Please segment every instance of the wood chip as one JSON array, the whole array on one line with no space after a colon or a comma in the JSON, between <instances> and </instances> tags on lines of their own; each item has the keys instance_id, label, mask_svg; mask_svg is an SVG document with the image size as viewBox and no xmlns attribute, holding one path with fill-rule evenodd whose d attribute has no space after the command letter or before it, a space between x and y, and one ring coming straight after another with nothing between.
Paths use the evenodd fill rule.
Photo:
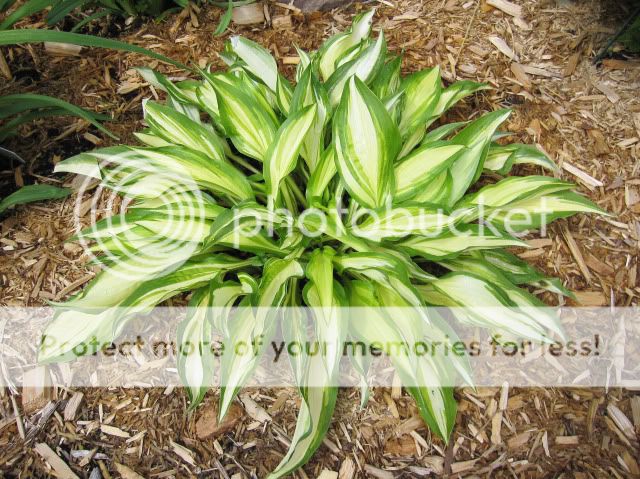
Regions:
<instances>
[{"instance_id":1,"label":"wood chip","mask_svg":"<svg viewBox=\"0 0 640 479\"><path fill-rule=\"evenodd\" d=\"M69 400L66 405L64 411L64 421L74 421L79 407L81 403L84 396L83 392L75 392Z\"/></svg>"},{"instance_id":2,"label":"wood chip","mask_svg":"<svg viewBox=\"0 0 640 479\"><path fill-rule=\"evenodd\" d=\"M498 445L502 443L501 433L502 417L502 411L497 411L493 416L491 422L491 444Z\"/></svg>"},{"instance_id":3,"label":"wood chip","mask_svg":"<svg viewBox=\"0 0 640 479\"><path fill-rule=\"evenodd\" d=\"M567 77L573 75L577 67L580 58L580 54L581 53L577 52L573 54L568 58L568 59L563 72L563 76Z\"/></svg>"},{"instance_id":4,"label":"wood chip","mask_svg":"<svg viewBox=\"0 0 640 479\"><path fill-rule=\"evenodd\" d=\"M592 283L592 277L588 268L584 260L583 256L579 247L568 228L565 226L562 230L565 241L569 249L585 279L588 283Z\"/></svg>"},{"instance_id":5,"label":"wood chip","mask_svg":"<svg viewBox=\"0 0 640 479\"><path fill-rule=\"evenodd\" d=\"M516 17L522 17L522 7L506 0L486 0L487 4L496 8L511 16Z\"/></svg>"},{"instance_id":6,"label":"wood chip","mask_svg":"<svg viewBox=\"0 0 640 479\"><path fill-rule=\"evenodd\" d=\"M22 402L22 406L26 414L42 408L54 397L54 390L52 386L51 377L47 366L38 366L25 372L23 376Z\"/></svg>"},{"instance_id":7,"label":"wood chip","mask_svg":"<svg viewBox=\"0 0 640 479\"><path fill-rule=\"evenodd\" d=\"M575 435L571 436L556 436L555 440L555 444L558 445L575 445L579 444L579 436Z\"/></svg>"},{"instance_id":8,"label":"wood chip","mask_svg":"<svg viewBox=\"0 0 640 479\"><path fill-rule=\"evenodd\" d=\"M539 67L531 65L526 65L522 64L522 69L528 74L536 76L541 76L549 78L561 78L562 74Z\"/></svg>"},{"instance_id":9,"label":"wood chip","mask_svg":"<svg viewBox=\"0 0 640 479\"><path fill-rule=\"evenodd\" d=\"M292 20L291 15L286 15L282 16L276 16L272 18L272 27L277 30L287 29L288 30L292 28Z\"/></svg>"},{"instance_id":10,"label":"wood chip","mask_svg":"<svg viewBox=\"0 0 640 479\"><path fill-rule=\"evenodd\" d=\"M521 448L527 444L531 436L531 433L527 431L519 434L507 440L507 445L510 450L515 450Z\"/></svg>"},{"instance_id":11,"label":"wood chip","mask_svg":"<svg viewBox=\"0 0 640 479\"><path fill-rule=\"evenodd\" d=\"M37 453L51 466L58 478L63 479L80 479L65 462L45 443L37 443L34 448Z\"/></svg>"},{"instance_id":12,"label":"wood chip","mask_svg":"<svg viewBox=\"0 0 640 479\"><path fill-rule=\"evenodd\" d=\"M44 45L46 52L54 56L79 56L83 48L82 46L64 43L52 42L45 42Z\"/></svg>"},{"instance_id":13,"label":"wood chip","mask_svg":"<svg viewBox=\"0 0 640 479\"><path fill-rule=\"evenodd\" d=\"M367 464L364 467L365 472L369 475L375 478L380 479L394 479L394 474L389 471L383 470Z\"/></svg>"},{"instance_id":14,"label":"wood chip","mask_svg":"<svg viewBox=\"0 0 640 479\"><path fill-rule=\"evenodd\" d=\"M272 420L271 416L267 412L266 410L259 405L247 394L242 394L240 398L248 415L253 419L261 423L267 422Z\"/></svg>"},{"instance_id":15,"label":"wood chip","mask_svg":"<svg viewBox=\"0 0 640 479\"><path fill-rule=\"evenodd\" d=\"M597 82L593 85L604 94L610 102L615 104L620 100L620 96L610 87L601 82Z\"/></svg>"},{"instance_id":16,"label":"wood chip","mask_svg":"<svg viewBox=\"0 0 640 479\"><path fill-rule=\"evenodd\" d=\"M585 172L573 165L563 160L562 167L563 169L578 178L585 184L592 187L600 187L605 185L602 182L594 178Z\"/></svg>"},{"instance_id":17,"label":"wood chip","mask_svg":"<svg viewBox=\"0 0 640 479\"><path fill-rule=\"evenodd\" d=\"M232 11L232 19L235 24L240 25L262 24L265 20L265 18L262 3L257 2L249 4L234 7Z\"/></svg>"},{"instance_id":18,"label":"wood chip","mask_svg":"<svg viewBox=\"0 0 640 479\"><path fill-rule=\"evenodd\" d=\"M518 60L518 58L514 51L512 50L502 38L495 36L489 36L489 40L499 51L512 60Z\"/></svg>"},{"instance_id":19,"label":"wood chip","mask_svg":"<svg viewBox=\"0 0 640 479\"><path fill-rule=\"evenodd\" d=\"M531 79L527 74L522 66L518 63L513 63L509 66L516 79L527 89L531 88Z\"/></svg>"},{"instance_id":20,"label":"wood chip","mask_svg":"<svg viewBox=\"0 0 640 479\"><path fill-rule=\"evenodd\" d=\"M351 458L347 457L342 463L340 467L338 475L338 479L351 479L355 476L356 468L355 464Z\"/></svg>"},{"instance_id":21,"label":"wood chip","mask_svg":"<svg viewBox=\"0 0 640 479\"><path fill-rule=\"evenodd\" d=\"M143 477L127 466L116 462L114 465L117 472L121 475L123 479L144 479Z\"/></svg>"},{"instance_id":22,"label":"wood chip","mask_svg":"<svg viewBox=\"0 0 640 479\"><path fill-rule=\"evenodd\" d=\"M633 421L635 426L636 433L640 435L640 395L636 395L630 399L631 405Z\"/></svg>"},{"instance_id":23,"label":"wood chip","mask_svg":"<svg viewBox=\"0 0 640 479\"><path fill-rule=\"evenodd\" d=\"M619 429L623 432L626 437L632 441L635 441L636 439L633 425L626 415L615 405L610 402L607 406L607 414L613 421Z\"/></svg>"},{"instance_id":24,"label":"wood chip","mask_svg":"<svg viewBox=\"0 0 640 479\"><path fill-rule=\"evenodd\" d=\"M325 469L321 471L321 472L317 477L317 479L338 479L339 474L337 472L326 469Z\"/></svg>"},{"instance_id":25,"label":"wood chip","mask_svg":"<svg viewBox=\"0 0 640 479\"><path fill-rule=\"evenodd\" d=\"M210 439L214 439L234 429L244 415L243 409L238 405L234 403L230 407L225 417L221 423L218 423L217 416L217 408L211 404L207 405L203 408L203 412L196 422L195 426L197 437L202 440Z\"/></svg>"},{"instance_id":26,"label":"wood chip","mask_svg":"<svg viewBox=\"0 0 640 479\"><path fill-rule=\"evenodd\" d=\"M417 452L416 444L412 436L408 435L398 437L392 437L385 443L384 448L385 453L394 456L415 456Z\"/></svg>"},{"instance_id":27,"label":"wood chip","mask_svg":"<svg viewBox=\"0 0 640 479\"><path fill-rule=\"evenodd\" d=\"M196 466L194 456L194 452L185 447L173 441L170 441L170 444L174 453L180 457L184 461L193 466Z\"/></svg>"},{"instance_id":28,"label":"wood chip","mask_svg":"<svg viewBox=\"0 0 640 479\"><path fill-rule=\"evenodd\" d=\"M113 426L102 424L100 427L101 432L108 435L124 438L130 438L130 434L128 432L124 431L123 430Z\"/></svg>"}]
</instances>

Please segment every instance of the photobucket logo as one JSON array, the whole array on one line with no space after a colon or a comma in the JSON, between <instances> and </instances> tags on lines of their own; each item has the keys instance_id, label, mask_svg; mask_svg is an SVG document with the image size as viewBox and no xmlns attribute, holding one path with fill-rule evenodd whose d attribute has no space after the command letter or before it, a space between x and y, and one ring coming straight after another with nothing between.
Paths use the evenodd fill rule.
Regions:
<instances>
[{"instance_id":1,"label":"photobucket logo","mask_svg":"<svg viewBox=\"0 0 640 479\"><path fill-rule=\"evenodd\" d=\"M101 178L99 184L95 187L95 178L87 177L81 186L77 196L74 211L74 225L76 238L91 261L98 263L125 279L147 274L152 270L161 270L170 265L178 265L196 252L199 247L199 239L204 238L210 227L206 218L206 199L191 176L182 172L168 171L145 157L140 150L125 149L98 161Z\"/></svg>"},{"instance_id":2,"label":"photobucket logo","mask_svg":"<svg viewBox=\"0 0 640 479\"><path fill-rule=\"evenodd\" d=\"M269 215L246 209L238 210L233 219L233 247L240 248L245 239L265 234L271 238L285 239L297 235L313 239L321 236L338 237L345 235L374 242L386 240L398 240L413 235L428 238L437 238L444 235L448 236L465 237L470 235L469 225L475 225L473 233L483 236L511 236L517 238L525 236L533 230L539 230L541 236L546 236L546 223L552 219L553 210L544 196L522 205L487 205L480 196L474 203L449 210L435 205L394 206L390 201L382 208L376 209L336 206L332 208L312 207L295 214L284 208L269 210Z\"/></svg>"}]
</instances>

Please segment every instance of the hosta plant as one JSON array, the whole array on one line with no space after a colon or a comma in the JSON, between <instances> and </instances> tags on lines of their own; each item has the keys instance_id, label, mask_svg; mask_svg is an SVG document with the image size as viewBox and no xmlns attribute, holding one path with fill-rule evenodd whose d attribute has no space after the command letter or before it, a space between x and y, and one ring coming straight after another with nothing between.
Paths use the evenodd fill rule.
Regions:
<instances>
[{"instance_id":1,"label":"hosta plant","mask_svg":"<svg viewBox=\"0 0 640 479\"><path fill-rule=\"evenodd\" d=\"M147 310L173 296L190 292L190 312L178 328L179 341L203 342L215 332L235 342L272 337L279 326L270 310L292 306L311 307L315 337L334 346L320 363L291 358L303 400L289 450L272 475L279 478L302 466L321 443L336 404L339 347L348 337L370 342L454 337L446 321L422 308L428 306L462 306L472 311L463 320L500 334L544 340L562 331L552 317L517 308L499 316L483 313L485 307L519 308L543 305L527 288L531 286L569 295L557 279L548 278L503 248L527 246L516 234L579 212L603 212L573 190L575 185L549 176L507 176L514 165L528 163L541 170L554 171L555 164L533 146L503 143L498 128L509 117L510 111L474 112L466 122L446 123L443 115L461 99L488 87L466 80L444 87L437 67L402 76L400 57L388 51L383 33L371 35L372 10L356 17L350 29L331 37L315 53L301 52L294 83L283 77L268 50L245 38L233 37L221 55L229 66L226 72L200 71L201 79L173 83L155 71L139 69L145 80L166 93L166 104L148 100L144 105L146 128L137 135L143 146L117 146L82 154L59 163L56 171L78 173L101 180L102 185L130 199L125 214L99 221L79 234L105 268L81 293L62 305L44 335L64 339L40 350L40 361L55 361L69 357L72 346L93 338L109 343L133 313ZM443 364L441 359L407 355L390 357L429 428L447 442L455 422L456 404L448 374L467 374L464 364ZM240 388L255 368L257 359L225 354L218 366L221 379L219 415L224 416ZM207 357L194 356L177 361L193 407L203 398L212 365ZM305 320L292 313L280 327L286 338L305 337ZM365 307L378 312L365 321L352 321L338 312L347 307ZM217 312L233 306L248 306L240 315L206 314L213 307ZM389 315L389 308L419 308L415 314ZM366 366L354 356L354 362L362 372Z\"/></svg>"}]
</instances>

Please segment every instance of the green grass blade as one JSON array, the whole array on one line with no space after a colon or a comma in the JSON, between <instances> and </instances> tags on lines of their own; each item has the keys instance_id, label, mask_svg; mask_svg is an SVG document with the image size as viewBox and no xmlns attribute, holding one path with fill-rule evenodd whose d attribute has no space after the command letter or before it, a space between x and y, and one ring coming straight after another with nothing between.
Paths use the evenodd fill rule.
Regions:
<instances>
[{"instance_id":1,"label":"green grass blade","mask_svg":"<svg viewBox=\"0 0 640 479\"><path fill-rule=\"evenodd\" d=\"M56 187L51 185L41 184L25 186L0 201L0 214L13 206L46 200L63 198L69 195L71 191L69 189Z\"/></svg>"},{"instance_id":2,"label":"green grass blade","mask_svg":"<svg viewBox=\"0 0 640 479\"><path fill-rule=\"evenodd\" d=\"M94 47L118 50L141 54L175 66L185 70L191 70L187 66L177 61L147 49L134 45L110 39L87 35L49 30L27 29L17 29L19 30L0 31L0 45L8 45L47 42L54 42L65 43L89 47Z\"/></svg>"}]
</instances>

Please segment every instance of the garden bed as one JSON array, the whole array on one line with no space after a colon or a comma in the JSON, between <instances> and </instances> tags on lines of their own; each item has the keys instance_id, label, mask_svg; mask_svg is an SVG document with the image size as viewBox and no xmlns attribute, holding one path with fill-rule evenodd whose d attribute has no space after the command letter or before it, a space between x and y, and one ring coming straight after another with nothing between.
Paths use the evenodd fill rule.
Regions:
<instances>
[{"instance_id":1,"label":"garden bed","mask_svg":"<svg viewBox=\"0 0 640 479\"><path fill-rule=\"evenodd\" d=\"M579 216L552 224L545 239L531 236L532 249L515 251L549 275L559 276L584 306L637 306L640 293L638 246L640 235L640 69L637 61L620 56L596 68L590 60L614 31L625 10L608 11L598 2L542 2L524 5L522 14L515 16L473 1L379 2L373 29L384 28L390 51L405 50L404 72L440 64L445 80L466 79L488 82L494 89L471 98L449 114L452 121L467 119L470 112L510 106L514 111L506 126L515 141L539 144L561 167L560 177L577 182L582 192L615 217ZM340 477L424 477L430 474L479 475L548 477L570 472L576 477L621 477L639 473L637 436L640 426L638 395L632 391L585 389L514 389L504 388L457 391L460 407L454 436L448 447L433 437L417 418L413 400L398 388L376 390L365 410L359 410L356 390L341 390L336 414L325 443L299 474L317 478L323 470L340 472ZM77 410L64 414L65 405L78 391L58 390L52 399L58 412L46 403L29 405L6 389L0 395L0 469L9 477L44 477L51 472L42 458L49 453L36 444L46 443L80 477L98 468L102 477L188 477L203 473L205 477L263 477L281 460L294 427L298 397L293 390L246 390L235 421L216 431L206 413L214 407L216 394L212 391L194 414L186 414L187 400L183 390L85 389ZM141 129L141 99L156 95L132 68L146 63L175 78L185 73L136 55L85 49L76 56L54 56L40 46L3 49L13 77L0 87L0 95L25 90L56 96L101 113L116 113L115 121L106 124L125 143L133 143L132 132ZM33 306L69 297L94 275L78 247L62 242L73 233L75 198L18 208L3 219L0 232L0 306ZM181 61L223 66L217 56L228 34L213 37L221 9L205 8L169 17L165 23L123 28L119 38L154 50ZM326 36L344 28L361 5L306 16L294 9L269 4L269 24L230 28L270 48L287 74L292 77L296 58L294 43L307 50L316 48ZM77 120L51 119L28 128L12 146L30 163L12 177L3 172L4 188L50 174L53 163L84 149L107 145L112 141ZM611 406L618 408L634 422L636 437L621 429ZM559 298L548 293L542 297L550 304L558 304ZM72 451L85 450L85 457L64 455ZM30 439L25 445L18 423ZM56 175L55 181L74 183Z\"/></svg>"}]
</instances>

